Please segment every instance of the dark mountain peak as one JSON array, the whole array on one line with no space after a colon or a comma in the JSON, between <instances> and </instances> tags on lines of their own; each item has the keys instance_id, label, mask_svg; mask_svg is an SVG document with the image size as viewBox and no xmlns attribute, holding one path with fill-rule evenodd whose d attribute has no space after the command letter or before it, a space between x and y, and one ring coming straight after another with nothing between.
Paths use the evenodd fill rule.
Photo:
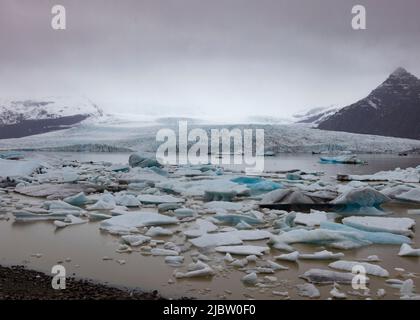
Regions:
<instances>
[{"instance_id":1,"label":"dark mountain peak","mask_svg":"<svg viewBox=\"0 0 420 320\"><path fill-rule=\"evenodd\" d=\"M318 128L326 130L343 131L356 133L360 133L409 138L420 139L420 96L420 79L413 75L403 68L399 67L379 86L375 89L366 97L349 106L346 107L319 123Z\"/></svg>"}]
</instances>

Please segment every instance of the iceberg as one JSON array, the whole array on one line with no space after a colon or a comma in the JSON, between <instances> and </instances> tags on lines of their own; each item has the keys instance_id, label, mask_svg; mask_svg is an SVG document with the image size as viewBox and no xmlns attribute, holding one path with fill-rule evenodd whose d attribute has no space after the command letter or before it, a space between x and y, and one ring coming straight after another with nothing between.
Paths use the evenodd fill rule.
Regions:
<instances>
[{"instance_id":1,"label":"iceberg","mask_svg":"<svg viewBox=\"0 0 420 320\"><path fill-rule=\"evenodd\" d=\"M298 251L294 251L294 252L287 254L282 254L278 256L275 256L274 259L279 260L284 260L292 262L296 262L297 261L299 257L299 253Z\"/></svg>"},{"instance_id":2,"label":"iceberg","mask_svg":"<svg viewBox=\"0 0 420 320\"><path fill-rule=\"evenodd\" d=\"M76 206L81 206L85 205L91 201L86 197L86 196L84 192L81 192L77 194L69 197L66 197L63 201L71 205Z\"/></svg>"},{"instance_id":3,"label":"iceberg","mask_svg":"<svg viewBox=\"0 0 420 320\"><path fill-rule=\"evenodd\" d=\"M252 192L250 193L255 195L275 190L283 187L281 184L268 180L258 177L252 177L242 176L244 177L239 177L231 179L232 182L242 185L246 185L250 190Z\"/></svg>"},{"instance_id":4,"label":"iceberg","mask_svg":"<svg viewBox=\"0 0 420 320\"><path fill-rule=\"evenodd\" d=\"M364 187L362 188L352 189L344 193L339 196L334 200L330 202L331 204L340 205L354 206L359 207L375 207L379 206L384 203L391 201L391 199L378 191L370 187Z\"/></svg>"},{"instance_id":5,"label":"iceberg","mask_svg":"<svg viewBox=\"0 0 420 320\"><path fill-rule=\"evenodd\" d=\"M342 223L351 227L366 231L375 232L386 232L408 236L412 236L414 235L411 229L414 227L415 223L414 219L406 218L380 217L347 217L342 220Z\"/></svg>"},{"instance_id":6,"label":"iceberg","mask_svg":"<svg viewBox=\"0 0 420 320\"><path fill-rule=\"evenodd\" d=\"M195 238L189 240L194 246L202 248L228 245L232 245L241 244L243 243L241 239L235 234L231 232L224 232L220 233L215 233L205 234Z\"/></svg>"},{"instance_id":7,"label":"iceberg","mask_svg":"<svg viewBox=\"0 0 420 320\"><path fill-rule=\"evenodd\" d=\"M340 270L349 271L351 272L355 266L360 266L364 268L367 274L382 277L389 277L389 272L385 269L377 265L371 264L372 263L353 261L340 260L329 264L329 267Z\"/></svg>"},{"instance_id":8,"label":"iceberg","mask_svg":"<svg viewBox=\"0 0 420 320\"><path fill-rule=\"evenodd\" d=\"M319 226L322 221L334 220L333 219L334 215L325 212L313 210L308 214L306 213L299 213L301 212L296 213L295 220L294 218L294 223L299 224L305 225L309 227L312 227Z\"/></svg>"},{"instance_id":9,"label":"iceberg","mask_svg":"<svg viewBox=\"0 0 420 320\"><path fill-rule=\"evenodd\" d=\"M199 261L197 261L197 262L190 265L189 267L189 271L184 273L182 272L176 272L175 274L175 278L182 278L203 277L210 277L215 275L215 273L213 269L209 266L203 262Z\"/></svg>"},{"instance_id":10,"label":"iceberg","mask_svg":"<svg viewBox=\"0 0 420 320\"><path fill-rule=\"evenodd\" d=\"M260 202L260 205L279 203L284 204L312 204L319 203L319 201L311 197L300 190L296 188L292 188L288 189L278 189L270 192L264 195Z\"/></svg>"},{"instance_id":11,"label":"iceberg","mask_svg":"<svg viewBox=\"0 0 420 320\"><path fill-rule=\"evenodd\" d=\"M220 209L228 211L238 211L242 209L242 204L237 202L217 201L212 201L204 204L204 208L214 210L218 210Z\"/></svg>"},{"instance_id":12,"label":"iceberg","mask_svg":"<svg viewBox=\"0 0 420 320\"><path fill-rule=\"evenodd\" d=\"M254 272L252 272L248 274L241 278L241 280L244 284L252 286L256 284L258 282L258 278L256 273Z\"/></svg>"},{"instance_id":13,"label":"iceberg","mask_svg":"<svg viewBox=\"0 0 420 320\"><path fill-rule=\"evenodd\" d=\"M130 207L138 207L142 204L141 203L134 195L130 194L118 194L116 197L116 204L121 206Z\"/></svg>"},{"instance_id":14,"label":"iceberg","mask_svg":"<svg viewBox=\"0 0 420 320\"><path fill-rule=\"evenodd\" d=\"M10 160L0 159L0 177L6 178L7 177L13 178L18 177L24 177L32 175L37 170L43 167L40 162L33 160Z\"/></svg>"},{"instance_id":15,"label":"iceberg","mask_svg":"<svg viewBox=\"0 0 420 320\"><path fill-rule=\"evenodd\" d=\"M224 223L226 223L232 225L236 225L242 222L244 222L251 225L255 225L264 223L264 221L260 219L253 216L242 214L215 214L214 218Z\"/></svg>"},{"instance_id":16,"label":"iceberg","mask_svg":"<svg viewBox=\"0 0 420 320\"><path fill-rule=\"evenodd\" d=\"M215 248L215 252L227 253L239 255L254 255L259 256L263 255L264 252L268 252L270 249L267 247L256 246L248 245L236 245L234 246L219 246Z\"/></svg>"},{"instance_id":17,"label":"iceberg","mask_svg":"<svg viewBox=\"0 0 420 320\"><path fill-rule=\"evenodd\" d=\"M194 210L187 208L179 208L175 210L174 209L174 213L176 217L181 218L190 217L194 216L195 213Z\"/></svg>"},{"instance_id":18,"label":"iceberg","mask_svg":"<svg viewBox=\"0 0 420 320\"><path fill-rule=\"evenodd\" d=\"M394 181L408 183L418 183L420 180L420 173L418 168L412 168L402 169L398 168L390 171L383 171L370 175L351 175L349 178L353 180L366 181Z\"/></svg>"},{"instance_id":19,"label":"iceberg","mask_svg":"<svg viewBox=\"0 0 420 320\"><path fill-rule=\"evenodd\" d=\"M107 193L103 193L105 194L101 195L97 202L95 204L87 206L86 209L91 211L96 210L111 210L115 208L116 206L116 201L112 194Z\"/></svg>"},{"instance_id":20,"label":"iceberg","mask_svg":"<svg viewBox=\"0 0 420 320\"><path fill-rule=\"evenodd\" d=\"M155 248L154 247L151 251L151 254L155 256L176 256L180 253L178 251L169 249Z\"/></svg>"},{"instance_id":21,"label":"iceberg","mask_svg":"<svg viewBox=\"0 0 420 320\"><path fill-rule=\"evenodd\" d=\"M400 256L418 257L420 257L420 247L419 249L415 249L413 248L408 244L404 243L403 245L402 243L400 250L398 254Z\"/></svg>"}]
</instances>

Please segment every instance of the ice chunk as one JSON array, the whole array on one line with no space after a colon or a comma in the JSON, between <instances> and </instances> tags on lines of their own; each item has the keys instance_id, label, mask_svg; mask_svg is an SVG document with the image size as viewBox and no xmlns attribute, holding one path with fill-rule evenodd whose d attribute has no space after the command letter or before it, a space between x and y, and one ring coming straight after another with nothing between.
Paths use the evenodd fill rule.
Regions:
<instances>
[{"instance_id":1,"label":"ice chunk","mask_svg":"<svg viewBox=\"0 0 420 320\"><path fill-rule=\"evenodd\" d=\"M236 246L219 246L214 249L218 252L227 253L239 255L256 255L258 256L263 255L264 252L268 252L270 249L267 247L256 246L248 245L238 245Z\"/></svg>"},{"instance_id":2,"label":"ice chunk","mask_svg":"<svg viewBox=\"0 0 420 320\"><path fill-rule=\"evenodd\" d=\"M400 256L407 256L416 257L420 257L420 248L418 249L416 249L412 248L409 244L403 243L398 254Z\"/></svg>"},{"instance_id":3,"label":"ice chunk","mask_svg":"<svg viewBox=\"0 0 420 320\"><path fill-rule=\"evenodd\" d=\"M338 231L352 240L355 241L359 240L362 243L368 244L372 243L379 244L394 244L411 243L411 241L408 237L391 233L385 232L373 232L365 231L348 226L336 223L328 222L322 222L321 225L321 229L325 229Z\"/></svg>"},{"instance_id":4,"label":"ice chunk","mask_svg":"<svg viewBox=\"0 0 420 320\"><path fill-rule=\"evenodd\" d=\"M264 196L260 202L260 204L272 204L276 203L287 204L313 204L318 202L300 190L295 188L291 188L289 189L280 189L272 191L264 195Z\"/></svg>"},{"instance_id":5,"label":"ice chunk","mask_svg":"<svg viewBox=\"0 0 420 320\"><path fill-rule=\"evenodd\" d=\"M216 233L204 234L201 236L190 240L191 243L198 247L208 247L229 245L242 244L242 241L247 241L267 239L273 235L269 232L264 230L238 230L236 231L222 232Z\"/></svg>"},{"instance_id":6,"label":"ice chunk","mask_svg":"<svg viewBox=\"0 0 420 320\"><path fill-rule=\"evenodd\" d=\"M158 248L154 248L151 250L151 254L155 256L176 256L180 253L179 252L175 250L165 249Z\"/></svg>"},{"instance_id":7,"label":"ice chunk","mask_svg":"<svg viewBox=\"0 0 420 320\"><path fill-rule=\"evenodd\" d=\"M299 253L298 251L294 251L294 252L287 254L282 254L278 256L275 256L274 259L279 260L284 260L288 261L295 262L297 261L299 257Z\"/></svg>"},{"instance_id":8,"label":"ice chunk","mask_svg":"<svg viewBox=\"0 0 420 320\"><path fill-rule=\"evenodd\" d=\"M120 194L116 196L116 204L121 206L130 207L138 207L142 204L141 203L134 195L130 194Z\"/></svg>"},{"instance_id":9,"label":"ice chunk","mask_svg":"<svg viewBox=\"0 0 420 320\"><path fill-rule=\"evenodd\" d=\"M84 192L81 192L77 194L66 198L63 201L71 205L76 206L81 206L85 205L90 202L88 198L86 196Z\"/></svg>"},{"instance_id":10,"label":"ice chunk","mask_svg":"<svg viewBox=\"0 0 420 320\"><path fill-rule=\"evenodd\" d=\"M184 261L184 257L182 256L166 256L165 258L165 262L173 266L177 266L181 265Z\"/></svg>"},{"instance_id":11,"label":"ice chunk","mask_svg":"<svg viewBox=\"0 0 420 320\"><path fill-rule=\"evenodd\" d=\"M317 269L313 269L306 271L303 275L299 276L309 282L317 284L330 284L334 283L351 284L354 278L355 274L348 272L348 273L332 271L333 270ZM367 277L366 279L367 283L369 280Z\"/></svg>"},{"instance_id":12,"label":"ice chunk","mask_svg":"<svg viewBox=\"0 0 420 320\"><path fill-rule=\"evenodd\" d=\"M137 153L135 154L130 155L129 160L129 165L132 167L139 167L143 168L150 167L157 167L159 168L163 166L155 159L150 158L142 155L138 153Z\"/></svg>"},{"instance_id":13,"label":"ice chunk","mask_svg":"<svg viewBox=\"0 0 420 320\"><path fill-rule=\"evenodd\" d=\"M367 274L382 277L389 277L389 272L385 269L377 265L372 264L365 262L350 261L342 260L338 260L340 261L336 261L329 264L329 267L340 270L348 271L352 271L354 266L360 266L364 268Z\"/></svg>"},{"instance_id":14,"label":"ice chunk","mask_svg":"<svg viewBox=\"0 0 420 320\"><path fill-rule=\"evenodd\" d=\"M88 206L87 205L87 210L111 210L115 208L116 206L116 201L112 194L108 193L103 193L105 194L101 195L97 202L95 204Z\"/></svg>"},{"instance_id":15,"label":"ice chunk","mask_svg":"<svg viewBox=\"0 0 420 320\"><path fill-rule=\"evenodd\" d=\"M338 299L346 299L347 297L348 296L344 293L338 290L338 289L336 285L334 285L332 291L331 289L330 294L333 298Z\"/></svg>"},{"instance_id":16,"label":"ice chunk","mask_svg":"<svg viewBox=\"0 0 420 320\"><path fill-rule=\"evenodd\" d=\"M406 201L417 203L420 203L420 188L416 188L411 190L396 196L396 199Z\"/></svg>"},{"instance_id":17,"label":"ice chunk","mask_svg":"<svg viewBox=\"0 0 420 320\"><path fill-rule=\"evenodd\" d=\"M171 210L175 210L182 207L183 206L179 203L162 203L158 205L158 211L161 213Z\"/></svg>"},{"instance_id":18,"label":"ice chunk","mask_svg":"<svg viewBox=\"0 0 420 320\"><path fill-rule=\"evenodd\" d=\"M146 236L155 237L164 236L168 236L173 235L174 232L171 230L160 227L152 227L146 232Z\"/></svg>"},{"instance_id":19,"label":"ice chunk","mask_svg":"<svg viewBox=\"0 0 420 320\"><path fill-rule=\"evenodd\" d=\"M232 225L236 225L239 223L244 222L251 225L262 224L263 222L264 221L254 216L242 214L215 214L214 218L222 222Z\"/></svg>"},{"instance_id":20,"label":"ice chunk","mask_svg":"<svg viewBox=\"0 0 420 320\"><path fill-rule=\"evenodd\" d=\"M343 253L335 253L325 250L322 251L313 253L314 254L299 254L299 259L314 260L331 260L340 259L345 256L344 255Z\"/></svg>"},{"instance_id":21,"label":"ice chunk","mask_svg":"<svg viewBox=\"0 0 420 320\"><path fill-rule=\"evenodd\" d=\"M252 286L256 284L258 282L258 278L256 273L255 272L251 272L243 277L242 278L241 280L244 284Z\"/></svg>"},{"instance_id":22,"label":"ice chunk","mask_svg":"<svg viewBox=\"0 0 420 320\"><path fill-rule=\"evenodd\" d=\"M139 235L125 235L121 237L123 241L131 246L139 246L151 240L151 237L147 236Z\"/></svg>"},{"instance_id":23,"label":"ice chunk","mask_svg":"<svg viewBox=\"0 0 420 320\"><path fill-rule=\"evenodd\" d=\"M179 218L190 217L194 216L195 213L194 210L193 210L189 208L179 208L174 211L175 215Z\"/></svg>"},{"instance_id":24,"label":"ice chunk","mask_svg":"<svg viewBox=\"0 0 420 320\"><path fill-rule=\"evenodd\" d=\"M201 219L197 219L195 223L195 224L194 228L183 231L184 235L191 238L196 237L198 237L206 233L215 231L219 228L211 222L207 220Z\"/></svg>"},{"instance_id":25,"label":"ice chunk","mask_svg":"<svg viewBox=\"0 0 420 320\"><path fill-rule=\"evenodd\" d=\"M77 207L60 200L57 200L53 201L48 201L44 202L43 207L51 211L65 211L63 210L70 211L74 211L79 212L83 211L81 208Z\"/></svg>"},{"instance_id":26,"label":"ice chunk","mask_svg":"<svg viewBox=\"0 0 420 320\"><path fill-rule=\"evenodd\" d=\"M418 183L420 180L420 172L416 168L412 168L402 169L398 168L391 171L383 171L370 175L350 175L350 179L354 180L369 181L399 181L409 183Z\"/></svg>"},{"instance_id":27,"label":"ice chunk","mask_svg":"<svg viewBox=\"0 0 420 320\"><path fill-rule=\"evenodd\" d=\"M68 214L72 214L74 215L77 213L71 211L51 212L53 213L43 214L39 214L33 213L26 211L16 211L11 213L14 215L16 221L32 221L53 220L64 220Z\"/></svg>"},{"instance_id":28,"label":"ice chunk","mask_svg":"<svg viewBox=\"0 0 420 320\"><path fill-rule=\"evenodd\" d=\"M410 229L414 227L415 223L414 219L406 218L378 217L347 217L342 220L342 223L349 226L366 231L377 232L387 232L409 236L413 236L413 233Z\"/></svg>"},{"instance_id":29,"label":"ice chunk","mask_svg":"<svg viewBox=\"0 0 420 320\"><path fill-rule=\"evenodd\" d=\"M293 223L305 225L310 227L319 226L322 221L332 220L333 219L333 215L320 211L312 210L310 214L297 212Z\"/></svg>"},{"instance_id":30,"label":"ice chunk","mask_svg":"<svg viewBox=\"0 0 420 320\"><path fill-rule=\"evenodd\" d=\"M163 215L157 213L147 212L131 212L126 214L113 217L101 223L101 228L106 230L110 227L116 226L123 227L138 227L158 225L176 224L179 221L175 218Z\"/></svg>"},{"instance_id":31,"label":"ice chunk","mask_svg":"<svg viewBox=\"0 0 420 320\"><path fill-rule=\"evenodd\" d=\"M320 161L321 163L338 164L361 164L365 163L365 162L361 160L354 155L339 155L341 156L329 157L320 157Z\"/></svg>"},{"instance_id":32,"label":"ice chunk","mask_svg":"<svg viewBox=\"0 0 420 320\"><path fill-rule=\"evenodd\" d=\"M238 211L242 209L242 204L237 202L217 201L212 201L204 204L204 208L215 210L221 209L229 211Z\"/></svg>"},{"instance_id":33,"label":"ice chunk","mask_svg":"<svg viewBox=\"0 0 420 320\"><path fill-rule=\"evenodd\" d=\"M14 177L23 177L28 176L34 173L38 169L42 167L41 163L37 161L33 160L10 160L0 159L0 177L6 178L7 177L13 178Z\"/></svg>"},{"instance_id":34,"label":"ice chunk","mask_svg":"<svg viewBox=\"0 0 420 320\"><path fill-rule=\"evenodd\" d=\"M197 263L193 264L193 266L189 271L185 273L179 272L175 273L175 278L180 278L203 277L214 276L215 272L214 271L211 267L204 263L200 261L197 261Z\"/></svg>"},{"instance_id":35,"label":"ice chunk","mask_svg":"<svg viewBox=\"0 0 420 320\"><path fill-rule=\"evenodd\" d=\"M154 204L171 203L175 203L184 202L184 199L175 197L170 195L154 195L142 194L137 197L137 198L141 203L146 204Z\"/></svg>"},{"instance_id":36,"label":"ice chunk","mask_svg":"<svg viewBox=\"0 0 420 320\"><path fill-rule=\"evenodd\" d=\"M360 188L350 190L342 194L330 203L332 204L341 204L349 206L368 207L378 206L386 202L390 201L390 198L386 196L378 191L370 187L366 187Z\"/></svg>"},{"instance_id":37,"label":"ice chunk","mask_svg":"<svg viewBox=\"0 0 420 320\"><path fill-rule=\"evenodd\" d=\"M87 222L87 220L84 220L77 217L73 215L67 215L65 219L63 221L57 220L54 221L54 225L59 228L63 228L71 225L82 224Z\"/></svg>"},{"instance_id":38,"label":"ice chunk","mask_svg":"<svg viewBox=\"0 0 420 320\"><path fill-rule=\"evenodd\" d=\"M259 194L275 190L283 187L282 186L282 185L278 183L274 182L270 180L266 180L258 177L250 177L246 176L244 177L238 177L231 180L231 181L236 183L245 185L250 189L252 194Z\"/></svg>"},{"instance_id":39,"label":"ice chunk","mask_svg":"<svg viewBox=\"0 0 420 320\"><path fill-rule=\"evenodd\" d=\"M320 293L318 289L312 284L311 283L307 283L305 284L300 284L296 285L297 290L299 295L303 297L315 298L319 298L320 297Z\"/></svg>"}]
</instances>

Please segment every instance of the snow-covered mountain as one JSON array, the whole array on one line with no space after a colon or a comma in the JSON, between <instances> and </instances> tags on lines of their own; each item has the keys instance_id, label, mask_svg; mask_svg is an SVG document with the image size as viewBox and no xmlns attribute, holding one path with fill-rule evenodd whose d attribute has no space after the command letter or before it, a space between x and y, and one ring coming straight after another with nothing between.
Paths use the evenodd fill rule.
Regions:
<instances>
[{"instance_id":1,"label":"snow-covered mountain","mask_svg":"<svg viewBox=\"0 0 420 320\"><path fill-rule=\"evenodd\" d=\"M333 105L331 106L323 107L319 107L313 108L305 112L293 115L294 121L297 123L304 123L312 125L317 125L321 122L326 120L327 119L332 115L336 113L339 109L337 106Z\"/></svg>"},{"instance_id":2,"label":"snow-covered mountain","mask_svg":"<svg viewBox=\"0 0 420 320\"><path fill-rule=\"evenodd\" d=\"M0 139L21 137L62 129L71 126L89 118L98 118L104 115L103 111L96 105L89 100L84 98L50 97L52 98L38 99L16 100L0 100Z\"/></svg>"},{"instance_id":3,"label":"snow-covered mountain","mask_svg":"<svg viewBox=\"0 0 420 320\"><path fill-rule=\"evenodd\" d=\"M388 136L416 139L420 139L420 79L419 79L402 68L398 68L379 86L374 90L365 98L353 104L342 109L319 123L318 129Z\"/></svg>"}]
</instances>

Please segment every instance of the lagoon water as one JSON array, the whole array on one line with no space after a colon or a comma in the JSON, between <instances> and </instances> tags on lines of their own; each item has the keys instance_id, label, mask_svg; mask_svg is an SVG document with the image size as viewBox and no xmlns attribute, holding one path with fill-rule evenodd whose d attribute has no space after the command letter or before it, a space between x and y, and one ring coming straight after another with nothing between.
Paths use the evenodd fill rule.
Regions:
<instances>
[{"instance_id":1,"label":"lagoon water","mask_svg":"<svg viewBox=\"0 0 420 320\"><path fill-rule=\"evenodd\" d=\"M7 220L0 220L0 264L5 265L23 264L30 268L50 273L52 266L61 261L66 268L67 275L90 279L118 286L134 287L146 290L157 290L167 297L179 297L184 296L213 299L244 299L248 298L267 299L280 299L272 291L288 291L291 298L301 299L296 293L295 284L306 282L298 277L310 268L326 268L329 262L319 261L300 261L296 263L280 262L290 268L285 271L279 271L274 274L281 281L278 287L262 289L244 286L240 280L244 273L234 270L226 270L217 274L213 279L188 279L176 280L172 276L176 269L166 264L163 257L144 256L139 252L119 254L115 252L119 245L119 237L99 231L99 222L92 222L57 230L51 222L30 222L20 223L14 222L12 216L8 214L11 218ZM399 167L404 168L420 165L420 156L400 157L396 155L360 155L361 159L368 161L368 165L334 165L320 164L316 155L300 154L284 154L278 156L265 158L266 170L273 171L299 169L310 172L319 171L325 172L325 177L333 177L338 173L367 174ZM372 245L353 250L344 251L346 260L361 259L371 255L378 255L382 260L379 264L390 272L392 279L400 274L393 268L403 268L408 272L420 272L420 258L397 257L399 246ZM47 156L65 159L75 159L81 161L108 161L114 163L127 163L129 154L125 153L52 153ZM378 288L386 289L388 299L398 299L398 290L385 285L384 279L371 277L370 287L373 299ZM397 216L408 216L420 223L420 216L407 215L407 209L420 208L420 206L396 205L385 206L385 210L391 211ZM323 249L313 245L294 245L296 249L303 253L309 253ZM322 299L328 298L331 285L326 286L316 286L321 290ZM412 247L420 247L420 236L417 230ZM161 238L175 242L180 238L176 235L171 238ZM270 256L278 255L283 252L272 249ZM341 291L351 291L351 286L341 286ZM191 261L187 253L183 269ZM420 278L415 278L414 283L420 288ZM103 261L103 256L111 257L115 260ZM115 261L122 258L126 263L121 265ZM257 245L265 242L252 241L248 243ZM41 253L42 257L33 257L34 253ZM169 283L168 279L173 279L175 283ZM65 258L70 258L71 262L66 262ZM216 253L208 253L213 257Z\"/></svg>"}]
</instances>

